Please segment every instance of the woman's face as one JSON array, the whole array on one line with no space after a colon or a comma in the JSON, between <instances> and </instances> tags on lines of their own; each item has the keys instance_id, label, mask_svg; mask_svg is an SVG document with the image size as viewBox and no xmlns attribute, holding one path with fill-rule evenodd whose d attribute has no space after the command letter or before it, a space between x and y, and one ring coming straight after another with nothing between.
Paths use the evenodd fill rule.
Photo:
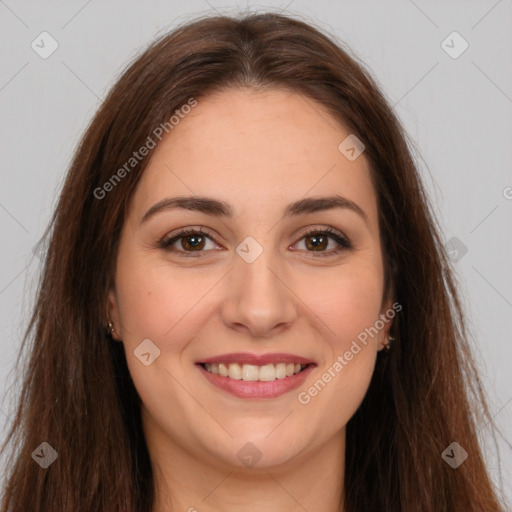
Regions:
<instances>
[{"instance_id":1,"label":"woman's face","mask_svg":"<svg viewBox=\"0 0 512 512\"><path fill-rule=\"evenodd\" d=\"M114 289L109 294L109 313L116 330L116 338L124 343L129 370L142 401L143 422L148 443L158 443L159 450L170 455L178 450L202 461L228 467L268 467L298 462L334 442L344 444L344 428L366 394L378 351L392 322L382 320L391 303L383 303L384 279L376 197L364 152L359 158L350 138L338 148L349 135L318 103L295 93L278 90L264 92L226 91L201 100L151 153L151 160L138 185L121 235ZM288 375L300 364L309 364L297 375ZM171 204L170 199L183 198L182 207ZM178 237L182 227L195 231Z\"/></svg>"}]
</instances>

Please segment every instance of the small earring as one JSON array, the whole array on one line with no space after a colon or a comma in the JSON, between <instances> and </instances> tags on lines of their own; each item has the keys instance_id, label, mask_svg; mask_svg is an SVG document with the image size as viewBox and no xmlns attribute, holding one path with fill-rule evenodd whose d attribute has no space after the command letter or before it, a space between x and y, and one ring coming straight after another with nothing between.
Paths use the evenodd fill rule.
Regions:
<instances>
[{"instance_id":1,"label":"small earring","mask_svg":"<svg viewBox=\"0 0 512 512\"><path fill-rule=\"evenodd\" d=\"M395 341L395 338L393 336L389 335L388 336L388 343L385 343L384 346L384 350L389 351L391 348L391 343Z\"/></svg>"},{"instance_id":2,"label":"small earring","mask_svg":"<svg viewBox=\"0 0 512 512\"><path fill-rule=\"evenodd\" d=\"M114 326L110 320L109 319L107 330L109 335L113 335L115 333L115 329Z\"/></svg>"}]
</instances>

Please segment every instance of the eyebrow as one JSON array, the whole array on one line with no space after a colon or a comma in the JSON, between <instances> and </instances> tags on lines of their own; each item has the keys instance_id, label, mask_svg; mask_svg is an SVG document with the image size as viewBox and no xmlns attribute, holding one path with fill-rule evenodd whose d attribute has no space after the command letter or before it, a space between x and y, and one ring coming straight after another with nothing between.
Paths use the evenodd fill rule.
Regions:
<instances>
[{"instance_id":1,"label":"eyebrow","mask_svg":"<svg viewBox=\"0 0 512 512\"><path fill-rule=\"evenodd\" d=\"M182 209L195 211L216 217L222 217L233 218L233 212L229 204L223 201L208 197L194 195L196 196L182 196L171 198L165 198L155 204L146 211L141 220L141 224L147 221L157 213L174 209ZM338 195L329 196L312 198L305 198L292 203L287 206L284 211L283 218L287 217L303 215L337 208L350 210L360 215L367 224L369 219L363 209L354 202L348 199Z\"/></svg>"}]
</instances>

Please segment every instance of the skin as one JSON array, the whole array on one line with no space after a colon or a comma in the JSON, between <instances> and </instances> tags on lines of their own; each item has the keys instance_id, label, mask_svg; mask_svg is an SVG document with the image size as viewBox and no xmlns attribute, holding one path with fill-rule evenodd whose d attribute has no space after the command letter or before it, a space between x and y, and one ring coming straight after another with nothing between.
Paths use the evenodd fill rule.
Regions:
<instances>
[{"instance_id":1,"label":"skin","mask_svg":"<svg viewBox=\"0 0 512 512\"><path fill-rule=\"evenodd\" d=\"M343 493L345 426L363 399L369 385L377 354L386 341L391 321L386 324L307 405L300 404L296 395L307 389L350 348L352 341L391 307L391 301L384 301L384 275L376 196L365 154L350 162L337 148L350 133L313 100L285 90L260 91L246 90L221 92L202 100L156 148L136 190L122 231L114 287L108 294L108 310L115 329L114 338L124 343L129 370L142 401L143 426L154 470L157 494L154 512L173 510L208 512L250 510L335 512ZM237 398L211 385L195 366L195 361L231 352L289 353L309 358L318 365L300 388L273 399ZM196 194L226 201L235 213L231 219L183 209L162 210L141 224L145 211L164 198ZM320 197L334 194L350 199L363 210L368 220L349 209L333 209L282 219L285 206L304 197ZM331 228L349 238L353 247L322 258L304 234L310 228ZM209 234L199 258L182 256L191 238L177 240L174 253L161 248L158 241L184 227L203 227ZM235 252L238 245L250 235L263 247L262 255L249 264ZM144 339L150 339L160 350L160 356L145 367L133 352ZM252 467L245 466L236 453L248 442L254 443L262 458ZM326 253L339 246L333 238L320 249Z\"/></svg>"}]
</instances>

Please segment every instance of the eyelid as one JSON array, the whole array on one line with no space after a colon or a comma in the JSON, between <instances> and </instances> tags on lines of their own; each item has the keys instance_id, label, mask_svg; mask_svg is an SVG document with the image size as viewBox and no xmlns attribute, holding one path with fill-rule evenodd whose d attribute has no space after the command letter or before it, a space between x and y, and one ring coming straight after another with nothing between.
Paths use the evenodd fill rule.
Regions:
<instances>
[{"instance_id":1,"label":"eyelid","mask_svg":"<svg viewBox=\"0 0 512 512\"><path fill-rule=\"evenodd\" d=\"M305 238L314 234L320 234L327 235L327 237L333 239L338 244L337 248L326 251L301 251L309 258L313 258L335 256L344 251L353 249L353 245L349 238L341 232L330 226L325 226L321 227L315 226L302 233L298 239L293 245L297 244Z\"/></svg>"},{"instance_id":2,"label":"eyelid","mask_svg":"<svg viewBox=\"0 0 512 512\"><path fill-rule=\"evenodd\" d=\"M181 228L174 232L166 235L161 239L159 240L158 245L161 249L167 250L169 252L179 253L188 257L194 257L198 256L202 253L207 253L210 251L187 251L172 249L172 245L181 238L183 238L189 235L200 234L207 238L217 245L219 245L211 234L201 226L188 226L190 227Z\"/></svg>"},{"instance_id":3,"label":"eyelid","mask_svg":"<svg viewBox=\"0 0 512 512\"><path fill-rule=\"evenodd\" d=\"M347 236L340 231L330 226L319 226L321 227L315 225L314 227L308 229L304 232L301 233L299 240L309 235L320 233L326 233L329 235L334 235L349 244L350 242Z\"/></svg>"}]
</instances>

